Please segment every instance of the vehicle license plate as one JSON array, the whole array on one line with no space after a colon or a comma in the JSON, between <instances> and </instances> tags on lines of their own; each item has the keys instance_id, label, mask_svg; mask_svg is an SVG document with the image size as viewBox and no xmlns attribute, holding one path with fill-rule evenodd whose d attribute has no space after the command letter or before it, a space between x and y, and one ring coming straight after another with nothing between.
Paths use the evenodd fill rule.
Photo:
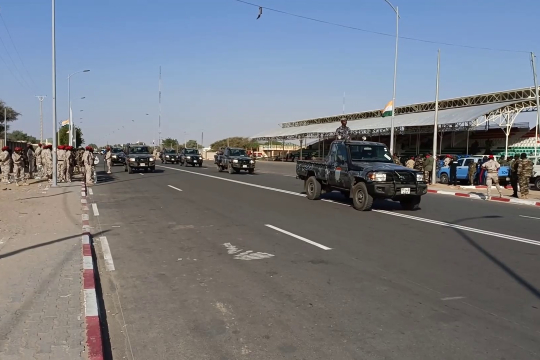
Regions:
<instances>
[{"instance_id":1,"label":"vehicle license plate","mask_svg":"<svg viewBox=\"0 0 540 360\"><path fill-rule=\"evenodd\" d=\"M146 164L142 163L139 165L142 167L146 166Z\"/></svg>"},{"instance_id":2,"label":"vehicle license plate","mask_svg":"<svg viewBox=\"0 0 540 360\"><path fill-rule=\"evenodd\" d=\"M247 165L243 165L243 168L247 168L248 166Z\"/></svg>"},{"instance_id":3,"label":"vehicle license plate","mask_svg":"<svg viewBox=\"0 0 540 360\"><path fill-rule=\"evenodd\" d=\"M401 188L401 194L410 194L410 188Z\"/></svg>"}]
</instances>

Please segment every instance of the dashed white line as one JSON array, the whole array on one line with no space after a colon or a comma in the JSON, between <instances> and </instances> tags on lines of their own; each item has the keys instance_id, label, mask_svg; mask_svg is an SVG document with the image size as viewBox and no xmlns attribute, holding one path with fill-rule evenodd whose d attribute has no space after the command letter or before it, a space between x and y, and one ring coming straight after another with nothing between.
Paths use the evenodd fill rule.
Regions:
<instances>
[{"instance_id":1,"label":"dashed white line","mask_svg":"<svg viewBox=\"0 0 540 360\"><path fill-rule=\"evenodd\" d=\"M533 217L529 216L519 215L521 217L535 219L540 220L540 218L538 217Z\"/></svg>"},{"instance_id":2,"label":"dashed white line","mask_svg":"<svg viewBox=\"0 0 540 360\"><path fill-rule=\"evenodd\" d=\"M166 185L169 187L174 189L178 191L184 191L180 189L171 185Z\"/></svg>"},{"instance_id":3,"label":"dashed white line","mask_svg":"<svg viewBox=\"0 0 540 360\"><path fill-rule=\"evenodd\" d=\"M310 244L318 247L324 250L330 250L332 249L328 247L303 237L287 231L277 227L269 224L265 224L265 226L275 230L282 233L290 236Z\"/></svg>"},{"instance_id":4,"label":"dashed white line","mask_svg":"<svg viewBox=\"0 0 540 360\"><path fill-rule=\"evenodd\" d=\"M89 195L93 195L93 191L90 187L88 190Z\"/></svg>"},{"instance_id":5,"label":"dashed white line","mask_svg":"<svg viewBox=\"0 0 540 360\"><path fill-rule=\"evenodd\" d=\"M144 175L144 173L139 173L140 175Z\"/></svg>"},{"instance_id":6,"label":"dashed white line","mask_svg":"<svg viewBox=\"0 0 540 360\"><path fill-rule=\"evenodd\" d=\"M466 298L462 296L459 296L455 297L446 297L441 299L442 301L457 300Z\"/></svg>"},{"instance_id":7,"label":"dashed white line","mask_svg":"<svg viewBox=\"0 0 540 360\"><path fill-rule=\"evenodd\" d=\"M429 223L441 226L455 228L464 231L472 232L481 234L525 243L540 246L540 241L537 241L519 237L497 233L448 223L403 214L384 210L373 210L373 212L399 217L407 218L413 220ZM205 174L164 166L158 166L159 167L179 171L220 180L239 184L262 189L283 193L296 196L305 197L305 194L256 184L244 182L236 180ZM328 199L323 199L327 202L333 202L337 204L342 204ZM350 206L347 203L343 205Z\"/></svg>"},{"instance_id":8,"label":"dashed white line","mask_svg":"<svg viewBox=\"0 0 540 360\"><path fill-rule=\"evenodd\" d=\"M115 268L111 252L107 238L108 237L102 236L104 237L100 237L101 248L102 248L105 265L107 271L113 271L116 269Z\"/></svg>"},{"instance_id":9,"label":"dashed white line","mask_svg":"<svg viewBox=\"0 0 540 360\"><path fill-rule=\"evenodd\" d=\"M92 207L94 215L95 216L99 216L99 212L97 206L97 204L96 203L92 203Z\"/></svg>"}]
</instances>

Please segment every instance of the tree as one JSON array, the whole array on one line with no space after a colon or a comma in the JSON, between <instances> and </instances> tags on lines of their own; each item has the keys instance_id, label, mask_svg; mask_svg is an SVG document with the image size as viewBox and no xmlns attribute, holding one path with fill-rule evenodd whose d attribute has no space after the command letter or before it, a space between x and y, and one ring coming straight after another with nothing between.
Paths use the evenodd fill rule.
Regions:
<instances>
[{"instance_id":1,"label":"tree","mask_svg":"<svg viewBox=\"0 0 540 360\"><path fill-rule=\"evenodd\" d=\"M14 132L9 133L7 137L12 141L25 142L32 143L36 143L39 141L34 137L29 135L21 131L17 130L13 131Z\"/></svg>"},{"instance_id":2,"label":"tree","mask_svg":"<svg viewBox=\"0 0 540 360\"><path fill-rule=\"evenodd\" d=\"M202 149L203 147L203 146L198 144L196 140L188 140L186 143L186 147L189 148L195 148Z\"/></svg>"},{"instance_id":3,"label":"tree","mask_svg":"<svg viewBox=\"0 0 540 360\"><path fill-rule=\"evenodd\" d=\"M89 146L93 148L93 149L97 149L99 147L95 144L92 143L87 146Z\"/></svg>"},{"instance_id":4,"label":"tree","mask_svg":"<svg viewBox=\"0 0 540 360\"><path fill-rule=\"evenodd\" d=\"M248 149L258 149L259 143L248 138L242 137L229 137L231 138L226 138L215 142L210 145L211 149L215 151L220 149L219 148L228 146L232 147L236 147Z\"/></svg>"},{"instance_id":5,"label":"tree","mask_svg":"<svg viewBox=\"0 0 540 360\"><path fill-rule=\"evenodd\" d=\"M16 111L12 108L7 106L1 99L0 101L0 133L4 134L4 109L6 109L7 121L8 123L17 120L17 119L21 114ZM7 127L9 131L9 123Z\"/></svg>"},{"instance_id":6,"label":"tree","mask_svg":"<svg viewBox=\"0 0 540 360\"><path fill-rule=\"evenodd\" d=\"M167 139L162 140L162 147L165 148L174 148L178 146L178 140L170 138L165 138Z\"/></svg>"},{"instance_id":7,"label":"tree","mask_svg":"<svg viewBox=\"0 0 540 360\"><path fill-rule=\"evenodd\" d=\"M60 136L59 139L59 144L57 145L68 145L69 143L69 127L70 126L66 125L62 127L61 127L59 131ZM80 146L85 143L85 142L82 136L83 136L82 130L79 127L75 126L76 136L76 142L75 146ZM58 137L58 132L57 135Z\"/></svg>"}]
</instances>

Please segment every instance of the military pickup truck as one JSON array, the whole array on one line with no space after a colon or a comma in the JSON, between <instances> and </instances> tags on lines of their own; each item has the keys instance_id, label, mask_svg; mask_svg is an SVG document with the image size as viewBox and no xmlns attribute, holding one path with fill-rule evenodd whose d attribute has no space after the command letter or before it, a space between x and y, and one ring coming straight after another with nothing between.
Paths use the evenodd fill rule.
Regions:
<instances>
[{"instance_id":1,"label":"military pickup truck","mask_svg":"<svg viewBox=\"0 0 540 360\"><path fill-rule=\"evenodd\" d=\"M403 208L407 210L415 210L419 208L421 197L427 193L427 187L422 172L394 164L390 153L386 145L374 142L337 140L331 144L330 151L325 160L314 161L298 160L296 167L297 178L304 180L304 189L309 200L318 200L323 192L340 191L346 198L352 198L354 208L361 211L371 210L374 199L388 199L400 202Z\"/></svg>"},{"instance_id":2,"label":"military pickup truck","mask_svg":"<svg viewBox=\"0 0 540 360\"><path fill-rule=\"evenodd\" d=\"M251 174L253 174L255 169L255 160L251 159L247 154L246 150L241 148L234 148L228 147L224 149L222 156L221 154L216 158L216 162L218 171L223 171L227 169L230 174L237 173L241 171L247 171Z\"/></svg>"},{"instance_id":3,"label":"military pickup truck","mask_svg":"<svg viewBox=\"0 0 540 360\"><path fill-rule=\"evenodd\" d=\"M176 151L177 150L171 149L166 149L160 154L160 158L161 162L166 164L169 163L174 163L178 164L180 161L179 156Z\"/></svg>"},{"instance_id":4,"label":"military pickup truck","mask_svg":"<svg viewBox=\"0 0 540 360\"><path fill-rule=\"evenodd\" d=\"M127 144L124 149L125 156L126 158L124 164L124 171L130 174L137 170L141 170L153 172L155 171L155 157L151 153L149 147L145 145L141 145Z\"/></svg>"},{"instance_id":5,"label":"military pickup truck","mask_svg":"<svg viewBox=\"0 0 540 360\"><path fill-rule=\"evenodd\" d=\"M179 157L181 165L185 166L187 167L189 163L189 165L202 167L203 163L203 159L198 149L189 148L185 148L180 152Z\"/></svg>"}]
</instances>

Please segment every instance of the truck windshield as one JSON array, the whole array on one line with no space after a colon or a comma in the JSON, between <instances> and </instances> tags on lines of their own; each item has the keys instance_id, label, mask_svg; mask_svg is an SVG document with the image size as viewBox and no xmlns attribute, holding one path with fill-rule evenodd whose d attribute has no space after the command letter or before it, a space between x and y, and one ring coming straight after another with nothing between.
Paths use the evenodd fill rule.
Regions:
<instances>
[{"instance_id":1,"label":"truck windshield","mask_svg":"<svg viewBox=\"0 0 540 360\"><path fill-rule=\"evenodd\" d=\"M119 148L114 148L110 151L113 153L119 153L123 151L123 149Z\"/></svg>"},{"instance_id":2,"label":"truck windshield","mask_svg":"<svg viewBox=\"0 0 540 360\"><path fill-rule=\"evenodd\" d=\"M165 150L165 154L176 154L176 151L171 149L167 149L169 150Z\"/></svg>"},{"instance_id":3,"label":"truck windshield","mask_svg":"<svg viewBox=\"0 0 540 360\"><path fill-rule=\"evenodd\" d=\"M145 146L140 146L138 147L130 147L129 151L131 155L132 154L148 154L149 152L149 148Z\"/></svg>"},{"instance_id":4,"label":"truck windshield","mask_svg":"<svg viewBox=\"0 0 540 360\"><path fill-rule=\"evenodd\" d=\"M185 149L185 154L189 154L198 155L199 153L197 149Z\"/></svg>"},{"instance_id":5,"label":"truck windshield","mask_svg":"<svg viewBox=\"0 0 540 360\"><path fill-rule=\"evenodd\" d=\"M246 156L246 151L243 149L230 149L230 156Z\"/></svg>"},{"instance_id":6,"label":"truck windshield","mask_svg":"<svg viewBox=\"0 0 540 360\"><path fill-rule=\"evenodd\" d=\"M392 157L389 152L387 147L378 145L349 145L350 153L351 157L351 161L370 161L385 162L389 163L393 162Z\"/></svg>"}]
</instances>

